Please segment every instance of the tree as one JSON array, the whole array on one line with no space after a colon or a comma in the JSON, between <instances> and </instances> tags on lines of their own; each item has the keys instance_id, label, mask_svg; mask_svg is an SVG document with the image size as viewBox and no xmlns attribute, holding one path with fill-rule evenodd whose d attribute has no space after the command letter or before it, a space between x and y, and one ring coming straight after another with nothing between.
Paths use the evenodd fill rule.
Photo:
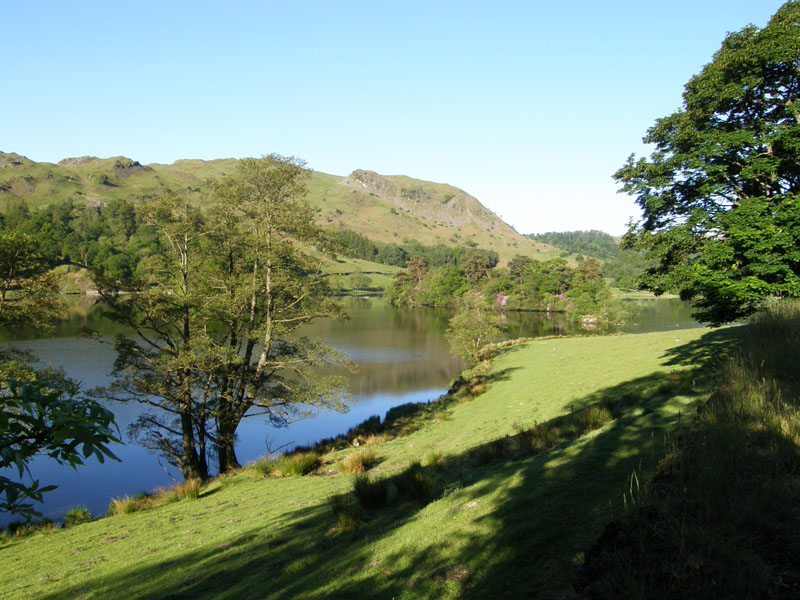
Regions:
<instances>
[{"instance_id":1,"label":"tree","mask_svg":"<svg viewBox=\"0 0 800 600\"><path fill-rule=\"evenodd\" d=\"M38 245L31 236L15 231L0 232L0 325L26 326L40 329L46 327L61 307L57 279L50 271L51 263L40 253Z\"/></svg>"},{"instance_id":2,"label":"tree","mask_svg":"<svg viewBox=\"0 0 800 600\"><path fill-rule=\"evenodd\" d=\"M475 253L471 253L466 259L463 264L462 269L467 280L473 288L477 286L480 280L488 276L489 268L489 261L487 257L483 255Z\"/></svg>"},{"instance_id":3,"label":"tree","mask_svg":"<svg viewBox=\"0 0 800 600\"><path fill-rule=\"evenodd\" d=\"M38 479L33 479L29 464L36 455L46 455L60 464L76 468L92 455L102 462L107 458L117 459L108 447L111 442L118 442L113 414L107 409L90 399L76 398L77 386L66 384L62 377L52 381L21 382L7 379L0 387L0 473L12 474L15 470L20 480L16 482L5 475L0 475L0 511L14 513L29 519L34 516L41 516L34 508L33 502L42 502L44 493L53 490L56 486L41 485ZM29 483L21 481L26 476L30 479Z\"/></svg>"},{"instance_id":4,"label":"tree","mask_svg":"<svg viewBox=\"0 0 800 600\"><path fill-rule=\"evenodd\" d=\"M369 289L372 284L372 280L369 276L359 269L356 269L349 277L350 284L354 290L365 290Z\"/></svg>"},{"instance_id":5,"label":"tree","mask_svg":"<svg viewBox=\"0 0 800 600\"><path fill-rule=\"evenodd\" d=\"M274 155L261 159L245 159L238 162L235 173L211 183L213 192L205 211L174 195L138 208L142 219L157 232L161 250L139 264L138 275L125 285L138 293L120 297L113 286L103 293L116 318L134 327L139 338L119 338L115 381L106 394L116 400L135 400L157 410L141 417L132 430L142 443L180 469L186 479L209 477L208 452L215 451L220 473L239 466L235 451L236 429L245 416L265 415L278 427L320 405L343 410L343 379L322 374L322 366L347 362L331 348L292 334L299 326L321 317L341 316L315 260L303 250L301 243L319 243L323 238L304 199L307 173L301 161Z\"/></svg>"},{"instance_id":6,"label":"tree","mask_svg":"<svg viewBox=\"0 0 800 600\"><path fill-rule=\"evenodd\" d=\"M497 318L485 305L484 301L480 294L475 292L467 292L461 299L459 310L450 320L445 336L453 352L475 365L483 359L483 350L486 345L501 336L501 332L497 325Z\"/></svg>"},{"instance_id":7,"label":"tree","mask_svg":"<svg viewBox=\"0 0 800 600\"><path fill-rule=\"evenodd\" d=\"M78 386L61 372L48 369L34 369L30 355L12 350L1 350L0 355L0 474L0 512L9 512L28 518L41 515L34 509L34 502L42 502L44 493L56 487L41 485L38 479L33 479L29 463L36 455L45 455L58 462L75 468L92 455L102 462L106 457L116 459L108 445L117 441L113 414L93 400L77 397ZM57 280L48 270L49 265L30 236L11 231L0 233L0 326L17 325L42 328L47 327L59 306ZM10 478L16 470L19 482Z\"/></svg>"},{"instance_id":8,"label":"tree","mask_svg":"<svg viewBox=\"0 0 800 600\"><path fill-rule=\"evenodd\" d=\"M763 30L751 25L727 36L713 60L685 85L682 109L657 121L643 140L656 146L649 159L631 157L615 175L624 192L634 195L643 212L640 221L631 224L623 242L626 247L641 249L658 262L640 278L640 285L659 294L677 290L682 298L693 300L700 319L719 325L758 311L768 297L800 297L800 146L800 3L792 0L781 7Z\"/></svg>"},{"instance_id":9,"label":"tree","mask_svg":"<svg viewBox=\"0 0 800 600\"><path fill-rule=\"evenodd\" d=\"M209 315L204 310L208 292L202 275L205 262L200 252L200 242L208 233L200 211L174 194L139 206L139 214L144 221L158 230L161 250L141 260L134 275L125 279L110 278L100 269L93 273L98 289L106 301L110 316L134 329L137 334L136 338L119 335L115 343L116 357L113 374L116 378L106 392L107 397L114 400L134 399L157 410L140 416L130 430L147 448L166 457L169 462L180 469L186 479L195 478L206 479L209 475L206 448L210 415L208 388L202 377L202 366L208 363L203 338ZM131 294L119 295L120 287Z\"/></svg>"},{"instance_id":10,"label":"tree","mask_svg":"<svg viewBox=\"0 0 800 600\"><path fill-rule=\"evenodd\" d=\"M420 286L428 271L428 266L424 260L418 256L414 255L408 262L406 267L410 276L415 282L416 286Z\"/></svg>"},{"instance_id":11,"label":"tree","mask_svg":"<svg viewBox=\"0 0 800 600\"><path fill-rule=\"evenodd\" d=\"M272 155L261 159L245 159L237 163L237 173L218 182L213 193L217 201L215 233L210 239L213 245L225 249L217 265L218 283L224 293L215 309L215 320L225 324L225 335L219 339L227 350L214 378L216 440L219 468L223 472L239 466L234 451L235 430L244 416L267 415L274 425L285 425L291 417L309 414L311 406L346 410L343 377L324 375L324 367L350 364L346 357L326 345L293 334L300 327L318 318L339 318L344 316L339 305L331 298L331 291L316 259L302 250L302 244L322 243L326 239L321 229L313 224L314 213L305 198L308 173L303 162L298 159Z\"/></svg>"}]
</instances>

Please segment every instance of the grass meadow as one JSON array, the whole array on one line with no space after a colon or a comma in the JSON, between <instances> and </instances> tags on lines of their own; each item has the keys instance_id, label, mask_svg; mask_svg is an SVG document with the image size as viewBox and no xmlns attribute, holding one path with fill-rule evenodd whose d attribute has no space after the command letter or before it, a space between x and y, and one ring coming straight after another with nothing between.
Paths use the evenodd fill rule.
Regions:
<instances>
[{"instance_id":1,"label":"grass meadow","mask_svg":"<svg viewBox=\"0 0 800 600\"><path fill-rule=\"evenodd\" d=\"M191 502L182 500L27 537L11 537L0 549L0 586L4 598L70 599L77 598L279 598L557 598L571 595L587 550L611 521L635 511L660 460L672 450L712 388L711 376L744 327L711 330L699 329L624 336L543 339L511 346L498 353L471 393L458 393L383 425L356 458L350 458L357 450L333 444L319 452L319 465L308 475L276 477L271 465L254 466L209 482Z\"/></svg>"}]
</instances>

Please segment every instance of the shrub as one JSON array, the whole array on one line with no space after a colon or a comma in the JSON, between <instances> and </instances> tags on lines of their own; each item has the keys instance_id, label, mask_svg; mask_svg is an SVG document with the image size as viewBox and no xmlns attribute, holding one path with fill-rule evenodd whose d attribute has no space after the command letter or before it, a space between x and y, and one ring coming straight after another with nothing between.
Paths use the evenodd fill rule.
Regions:
<instances>
[{"instance_id":1,"label":"shrub","mask_svg":"<svg viewBox=\"0 0 800 600\"><path fill-rule=\"evenodd\" d=\"M329 504L334 516L336 527L342 530L348 530L353 529L358 525L356 510L348 496L344 495L336 495L329 498Z\"/></svg>"},{"instance_id":2,"label":"shrub","mask_svg":"<svg viewBox=\"0 0 800 600\"><path fill-rule=\"evenodd\" d=\"M363 509L370 511L386 506L388 502L389 490L387 480L382 478L371 480L367 474L360 474L355 477L353 485L353 490L360 505Z\"/></svg>"},{"instance_id":3,"label":"shrub","mask_svg":"<svg viewBox=\"0 0 800 600\"><path fill-rule=\"evenodd\" d=\"M319 468L321 464L320 456L315 452L304 452L281 456L275 464L274 474L281 477L305 475Z\"/></svg>"},{"instance_id":4,"label":"shrub","mask_svg":"<svg viewBox=\"0 0 800 600\"><path fill-rule=\"evenodd\" d=\"M341 472L346 473L359 473L367 470L376 463L376 457L373 451L360 449L352 452L345 457L342 464Z\"/></svg>"},{"instance_id":5,"label":"shrub","mask_svg":"<svg viewBox=\"0 0 800 600\"><path fill-rule=\"evenodd\" d=\"M479 383L471 387L469 391L470 395L474 397L483 394L487 389L485 384Z\"/></svg>"},{"instance_id":6,"label":"shrub","mask_svg":"<svg viewBox=\"0 0 800 600\"><path fill-rule=\"evenodd\" d=\"M381 419L378 415L373 415L349 431L348 434L361 435L366 435L380 432L381 428Z\"/></svg>"},{"instance_id":7,"label":"shrub","mask_svg":"<svg viewBox=\"0 0 800 600\"><path fill-rule=\"evenodd\" d=\"M86 506L79 506L68 511L65 516L65 528L67 528L84 523L89 522L92 520L91 514Z\"/></svg>"},{"instance_id":8,"label":"shrub","mask_svg":"<svg viewBox=\"0 0 800 600\"><path fill-rule=\"evenodd\" d=\"M384 421L387 425L392 422L405 417L412 417L419 413L428 403L418 402L411 402L391 408L387 411Z\"/></svg>"}]
</instances>

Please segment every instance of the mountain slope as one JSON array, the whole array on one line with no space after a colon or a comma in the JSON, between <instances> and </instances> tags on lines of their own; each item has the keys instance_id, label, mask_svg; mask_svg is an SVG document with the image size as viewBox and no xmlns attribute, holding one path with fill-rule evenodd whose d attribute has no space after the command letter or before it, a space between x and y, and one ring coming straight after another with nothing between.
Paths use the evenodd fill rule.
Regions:
<instances>
[{"instance_id":1,"label":"mountain slope","mask_svg":"<svg viewBox=\"0 0 800 600\"><path fill-rule=\"evenodd\" d=\"M419 180L404 176L384 176L371 171L356 170L345 178L312 171L309 183L309 201L316 210L318 223L327 227L351 229L374 240L402 244L413 239L428 245L440 243L450 246L474 246L495 250L504 261L519 253L543 260L559 255L559 250L521 235L466 192L449 185ZM68 158L56 163L37 163L17 154L0 152L0 212L21 198L32 208L70 199L77 204L101 204L113 198L122 198L133 201L162 194L169 190L186 193L202 203L207 179L233 173L237 159L199 160L180 160L168 165L158 164L143 165L126 157L99 158L95 157Z\"/></svg>"}]
</instances>

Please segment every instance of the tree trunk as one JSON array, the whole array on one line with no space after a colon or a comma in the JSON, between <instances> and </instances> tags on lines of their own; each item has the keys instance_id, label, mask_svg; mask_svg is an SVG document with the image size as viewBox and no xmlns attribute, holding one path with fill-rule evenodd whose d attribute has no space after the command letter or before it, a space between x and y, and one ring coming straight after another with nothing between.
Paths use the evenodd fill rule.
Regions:
<instances>
[{"instance_id":1,"label":"tree trunk","mask_svg":"<svg viewBox=\"0 0 800 600\"><path fill-rule=\"evenodd\" d=\"M207 461L197 453L195 442L191 416L187 411L182 410L180 416L182 436L182 445L181 470L185 480L194 479L207 480L209 476Z\"/></svg>"},{"instance_id":2,"label":"tree trunk","mask_svg":"<svg viewBox=\"0 0 800 600\"><path fill-rule=\"evenodd\" d=\"M241 466L235 454L235 434L238 422L232 419L226 418L222 418L218 424L217 431L217 456L220 474L226 473L238 468Z\"/></svg>"}]
</instances>

